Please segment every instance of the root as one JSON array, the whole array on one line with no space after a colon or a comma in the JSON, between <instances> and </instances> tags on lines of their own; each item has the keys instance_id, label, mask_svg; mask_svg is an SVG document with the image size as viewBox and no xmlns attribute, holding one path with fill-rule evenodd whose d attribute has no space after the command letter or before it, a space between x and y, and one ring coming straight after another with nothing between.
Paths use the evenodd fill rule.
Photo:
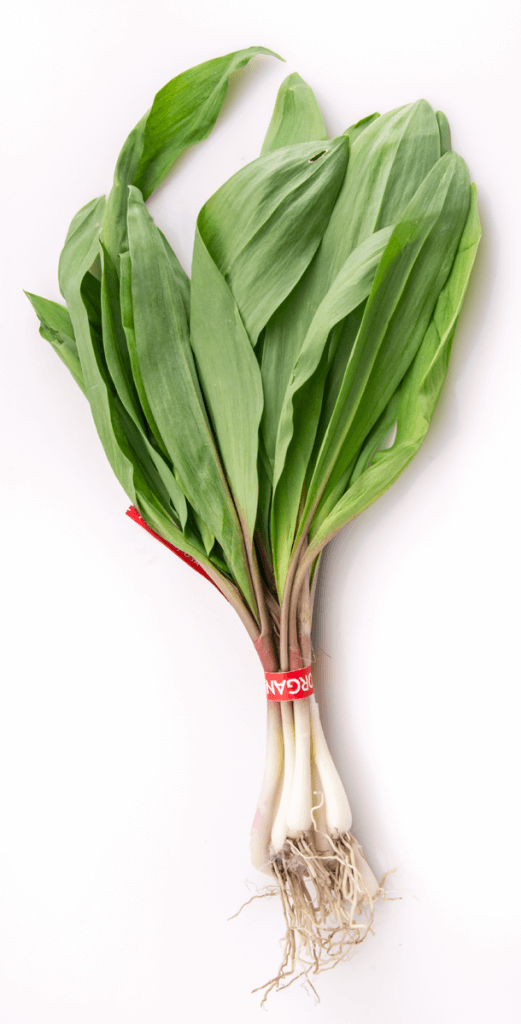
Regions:
<instances>
[{"instance_id":1,"label":"root","mask_svg":"<svg viewBox=\"0 0 521 1024\"><path fill-rule=\"evenodd\" d=\"M383 882L371 884L372 872L359 869L365 865L361 848L352 835L327 836L330 850L318 849L314 842L314 833L310 833L297 839L287 839L282 849L271 862L282 903L286 926L286 935L283 941L283 957L278 975L253 991L264 991L261 1007L271 992L285 988L302 978L320 1001L310 978L334 967L349 956L357 945L361 944L372 927L374 903L384 894Z\"/></svg>"}]
</instances>

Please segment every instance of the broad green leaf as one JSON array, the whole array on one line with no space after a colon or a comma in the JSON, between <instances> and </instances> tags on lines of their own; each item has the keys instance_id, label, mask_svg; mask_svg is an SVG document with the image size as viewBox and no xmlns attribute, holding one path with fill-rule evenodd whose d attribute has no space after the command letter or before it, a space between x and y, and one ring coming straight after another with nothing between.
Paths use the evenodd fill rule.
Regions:
<instances>
[{"instance_id":1,"label":"broad green leaf","mask_svg":"<svg viewBox=\"0 0 521 1024\"><path fill-rule=\"evenodd\" d=\"M445 114L441 111L436 111L436 117L438 122L440 137L440 145L441 155L443 155L447 152L451 151L451 138L449 122Z\"/></svg>"},{"instance_id":2,"label":"broad green leaf","mask_svg":"<svg viewBox=\"0 0 521 1024\"><path fill-rule=\"evenodd\" d=\"M82 283L99 252L99 233L105 202L104 197L88 204L73 218L59 262L59 279L61 291L67 303L78 349L86 391L98 433L108 459L117 478L132 502L137 501L136 480L144 493L149 489L149 485L140 468L138 456L133 450L122 425L121 413L125 411L116 396L112 393L101 347L91 330L82 292Z\"/></svg>"},{"instance_id":3,"label":"broad green leaf","mask_svg":"<svg viewBox=\"0 0 521 1024\"><path fill-rule=\"evenodd\" d=\"M324 387L324 394L320 420L316 436L313 456L311 462L315 462L336 404L347 366L365 311L366 299L332 331L328 347L328 372Z\"/></svg>"},{"instance_id":4,"label":"broad green leaf","mask_svg":"<svg viewBox=\"0 0 521 1024\"><path fill-rule=\"evenodd\" d=\"M354 463L354 469L346 471L349 482L349 487L353 485L361 474L366 470L371 463L377 451L382 448L392 429L396 426L400 395L400 387L391 397L388 404L370 432L359 454Z\"/></svg>"},{"instance_id":5,"label":"broad green leaf","mask_svg":"<svg viewBox=\"0 0 521 1024\"><path fill-rule=\"evenodd\" d=\"M375 120L381 116L380 114L376 112L365 117L349 127L344 133L344 134L349 136L351 146L353 146L355 141Z\"/></svg>"},{"instance_id":6,"label":"broad green leaf","mask_svg":"<svg viewBox=\"0 0 521 1024\"><path fill-rule=\"evenodd\" d=\"M71 320L67 308L50 300L40 297L26 291L25 293L30 301L40 321L40 327L39 332L44 339L49 341L55 351L66 366L85 395L85 386Z\"/></svg>"},{"instance_id":7,"label":"broad green leaf","mask_svg":"<svg viewBox=\"0 0 521 1024\"><path fill-rule=\"evenodd\" d=\"M141 438L140 445L155 468L182 528L187 523L187 510L186 499L174 476L171 465L161 444L158 432L149 433L139 395L135 385L127 340L133 334L131 297L127 296L125 311L126 323L124 328L120 300L120 283L110 256L102 245L102 290L103 346L108 369L116 391L128 415L133 422ZM122 271L121 290L123 295L126 276ZM129 253L121 258L129 265ZM134 449L136 446L136 435L133 431Z\"/></svg>"},{"instance_id":8,"label":"broad green leaf","mask_svg":"<svg viewBox=\"0 0 521 1024\"><path fill-rule=\"evenodd\" d=\"M137 356L142 383L153 416L187 498L221 545L237 582L251 608L255 607L242 536L236 514L218 456L204 407L188 337L188 331L182 296L176 285L162 239L145 206L140 191L131 187L128 209L128 235L130 247L133 320Z\"/></svg>"},{"instance_id":9,"label":"broad green leaf","mask_svg":"<svg viewBox=\"0 0 521 1024\"><path fill-rule=\"evenodd\" d=\"M348 256L362 241L378 229L394 224L412 196L440 156L439 132L435 114L425 101L419 101L376 118L355 140L350 153L349 162L343 184L317 253L300 281L272 318L265 331L262 359L262 373L265 396L265 411L262 428L268 458L273 462L280 410L289 379L313 315Z\"/></svg>"},{"instance_id":10,"label":"broad green leaf","mask_svg":"<svg viewBox=\"0 0 521 1024\"><path fill-rule=\"evenodd\" d=\"M106 199L102 197L83 207L72 221L59 261L59 283L62 294L66 300L74 332L88 396L90 402L90 389L98 382L99 368L97 356L92 344L90 325L84 296L86 288L84 281L99 251L99 233Z\"/></svg>"},{"instance_id":11,"label":"broad green leaf","mask_svg":"<svg viewBox=\"0 0 521 1024\"><path fill-rule=\"evenodd\" d=\"M101 278L96 277L91 271L88 271L83 278L81 285L81 294L91 327L95 331L97 335L101 336L102 332L101 288Z\"/></svg>"},{"instance_id":12,"label":"broad green leaf","mask_svg":"<svg viewBox=\"0 0 521 1024\"><path fill-rule=\"evenodd\" d=\"M224 558L224 554L221 547L215 539L210 543L211 536L208 530L208 542L204 541L206 551L209 558L210 562L220 574L225 576L227 580L232 580L232 577L230 569Z\"/></svg>"},{"instance_id":13,"label":"broad green leaf","mask_svg":"<svg viewBox=\"0 0 521 1024\"><path fill-rule=\"evenodd\" d=\"M146 199L162 181L179 155L188 147L206 138L214 125L226 94L230 75L244 66L256 55L263 54L281 59L276 53L263 47L249 47L203 63L182 73L172 80L157 93L146 122L142 155L133 183L140 189Z\"/></svg>"},{"instance_id":14,"label":"broad green leaf","mask_svg":"<svg viewBox=\"0 0 521 1024\"><path fill-rule=\"evenodd\" d=\"M102 273L101 301L103 344L107 366L117 393L127 412L144 433L146 428L145 421L133 377L130 357L121 315L119 278L114 264L110 255L101 242L103 272Z\"/></svg>"},{"instance_id":15,"label":"broad green leaf","mask_svg":"<svg viewBox=\"0 0 521 1024\"><path fill-rule=\"evenodd\" d=\"M212 564L199 545L190 540L185 532L180 530L165 513L160 504L155 501L151 501L149 494L138 491L136 507L147 523L161 536L180 550L189 555L201 564L207 566Z\"/></svg>"},{"instance_id":16,"label":"broad green leaf","mask_svg":"<svg viewBox=\"0 0 521 1024\"><path fill-rule=\"evenodd\" d=\"M302 275L317 248L329 218L345 173L348 156L348 139L342 136L321 148L320 144L308 143L291 146L259 158L236 173L207 202L199 214L198 225L209 252L232 292L247 330L254 346L263 327Z\"/></svg>"},{"instance_id":17,"label":"broad green leaf","mask_svg":"<svg viewBox=\"0 0 521 1024\"><path fill-rule=\"evenodd\" d=\"M272 493L272 469L265 454L262 436L260 434L259 439L258 480L258 510L256 527L257 541L262 546L264 561L270 568L271 575L273 575L273 570L271 544L271 522L270 524Z\"/></svg>"},{"instance_id":18,"label":"broad green leaf","mask_svg":"<svg viewBox=\"0 0 521 1024\"><path fill-rule=\"evenodd\" d=\"M103 229L103 240L106 249L118 270L118 255L128 250L127 219L129 187L134 181L143 150L146 123L150 112L147 112L128 136L119 155L114 172L113 184L107 202L105 213Z\"/></svg>"},{"instance_id":19,"label":"broad green leaf","mask_svg":"<svg viewBox=\"0 0 521 1024\"><path fill-rule=\"evenodd\" d=\"M282 593L296 527L303 485L322 406L324 384L330 359L327 344L332 328L360 305L370 292L378 265L391 235L391 228L386 228L369 237L349 256L317 310L308 331L288 385L281 412L276 446L273 485L274 489L271 536L279 593Z\"/></svg>"},{"instance_id":20,"label":"broad green leaf","mask_svg":"<svg viewBox=\"0 0 521 1024\"><path fill-rule=\"evenodd\" d=\"M261 156L274 151L282 147L303 142L327 139L327 133L319 106L312 90L297 73L293 73L282 82L277 97L274 110L261 151Z\"/></svg>"},{"instance_id":21,"label":"broad green leaf","mask_svg":"<svg viewBox=\"0 0 521 1024\"><path fill-rule=\"evenodd\" d=\"M179 482L175 467L171 462L149 404L140 369L135 336L132 294L130 251L120 255L120 306L121 326L126 338L131 372L137 398L137 404L132 415L134 422L142 429L144 415L150 436L150 441L146 440L150 455L167 489L172 503L178 515L182 528L187 529L187 519L188 513L186 499Z\"/></svg>"},{"instance_id":22,"label":"broad green leaf","mask_svg":"<svg viewBox=\"0 0 521 1024\"><path fill-rule=\"evenodd\" d=\"M263 405L263 397L260 370L233 295L207 249L199 229L200 215L196 232L192 268L191 344L195 354L199 376L221 457L240 518L245 525L249 537L253 538L257 509L258 487L257 469L258 449L258 434Z\"/></svg>"},{"instance_id":23,"label":"broad green leaf","mask_svg":"<svg viewBox=\"0 0 521 1024\"><path fill-rule=\"evenodd\" d=\"M184 523L178 513L170 492L172 483L174 487L174 498L180 493L169 469L159 454L153 448L145 436L136 425L115 394L112 398L113 408L113 423L115 427L116 434L121 436L123 444L127 445L134 468L134 487L143 488L144 483L149 493L154 495L170 518L174 520L177 527L183 527ZM182 494L181 499L184 506L184 521L186 521L187 509Z\"/></svg>"},{"instance_id":24,"label":"broad green leaf","mask_svg":"<svg viewBox=\"0 0 521 1024\"><path fill-rule=\"evenodd\" d=\"M409 374L407 388L403 388L396 440L397 445L421 430L422 424L431 419L447 371L450 348L449 333L454 331L467 289L481 234L476 187L473 183L470 190L470 204L467 218L450 275L437 301L433 318L419 354Z\"/></svg>"},{"instance_id":25,"label":"broad green leaf","mask_svg":"<svg viewBox=\"0 0 521 1024\"><path fill-rule=\"evenodd\" d=\"M85 302L85 290L89 290L90 284L85 288L85 278L99 251L99 231L104 202L103 198L84 208L74 219L60 258L59 271L60 288L67 302L75 335L88 399L99 436L112 469L131 501L137 505L138 493L148 496L149 502L163 509L163 513L170 518L175 514L168 489L163 482L165 478L170 482L167 467L160 465L160 472L156 465L155 454L126 410L115 391L105 361L101 340L90 325Z\"/></svg>"},{"instance_id":26,"label":"broad green leaf","mask_svg":"<svg viewBox=\"0 0 521 1024\"><path fill-rule=\"evenodd\" d=\"M192 510L193 515L196 526L199 533L207 555L210 556L215 546L215 537L208 528L201 516L199 516L195 510Z\"/></svg>"},{"instance_id":27,"label":"broad green leaf","mask_svg":"<svg viewBox=\"0 0 521 1024\"><path fill-rule=\"evenodd\" d=\"M251 47L206 62L188 70L175 77L156 94L152 106L141 119L126 140L117 161L112 189L107 204L104 228L104 243L115 262L119 253L127 250L127 216L128 186L135 184L147 199L163 180L176 160L185 149L206 138L213 128L226 94L229 77L233 72L243 67L257 54L278 55L262 47Z\"/></svg>"},{"instance_id":28,"label":"broad green leaf","mask_svg":"<svg viewBox=\"0 0 521 1024\"><path fill-rule=\"evenodd\" d=\"M254 592L259 562L271 595L282 594L295 547L307 552L297 571L315 575L322 548L336 531L383 492L410 461L425 435L445 377L450 348L479 238L475 190L471 191L464 162L450 151L450 130L445 115L422 100L381 116L369 115L329 142L314 93L298 75L290 75L280 88L260 158L237 173L204 206L199 217L194 248L192 286L167 241L146 212L145 201L185 149L209 135L223 101L230 74L267 49L251 47L189 69L162 89L121 149L108 202L95 199L73 218L60 261L60 286L69 309L30 295L46 336L86 393L100 438L118 480L152 529L207 567L254 637L259 610Z\"/></svg>"},{"instance_id":29,"label":"broad green leaf","mask_svg":"<svg viewBox=\"0 0 521 1024\"><path fill-rule=\"evenodd\" d=\"M285 145L325 139L327 134L320 110L312 90L299 75L294 74L285 79L279 90L274 111L260 155L265 155ZM263 560L271 573L273 571L271 555L270 524L273 468L266 454L262 433L259 439L258 483L259 491L257 528L258 534L258 543L262 544ZM262 360L262 341L257 346L258 360Z\"/></svg>"},{"instance_id":30,"label":"broad green leaf","mask_svg":"<svg viewBox=\"0 0 521 1024\"><path fill-rule=\"evenodd\" d=\"M130 366L134 386L138 396L139 408L142 412L153 437L162 453L166 454L167 450L154 416L147 394L141 371L135 333L132 290L132 269L130 251L120 254L120 274L121 278L120 291L122 326L125 333Z\"/></svg>"},{"instance_id":31,"label":"broad green leaf","mask_svg":"<svg viewBox=\"0 0 521 1024\"><path fill-rule=\"evenodd\" d=\"M182 299L188 324L190 319L191 291L191 285L190 280L181 265L175 253L161 230L159 230L170 264L171 270L178 290Z\"/></svg>"},{"instance_id":32,"label":"broad green leaf","mask_svg":"<svg viewBox=\"0 0 521 1024\"><path fill-rule=\"evenodd\" d=\"M307 498L305 515L309 515L322 496L322 516L330 510L341 495L345 472L399 384L421 343L440 292L449 274L469 209L470 187L466 165L457 154L449 153L440 159L420 187L394 229L378 270L357 339L348 363L339 396L316 465Z\"/></svg>"},{"instance_id":33,"label":"broad green leaf","mask_svg":"<svg viewBox=\"0 0 521 1024\"><path fill-rule=\"evenodd\" d=\"M471 188L470 207L449 278L441 291L430 323L418 352L399 389L396 438L391 448L376 453L371 464L354 482L323 521L312 524L310 546L305 558L311 562L333 535L382 494L397 478L415 454L425 436L440 394L447 370L450 351L459 315L467 288L481 233L477 204L477 191L474 184Z\"/></svg>"},{"instance_id":34,"label":"broad green leaf","mask_svg":"<svg viewBox=\"0 0 521 1024\"><path fill-rule=\"evenodd\" d=\"M376 118L353 142L348 171L332 217L313 267L313 285L323 291L322 279L332 280L351 251L374 231L394 224L440 156L438 124L433 110L426 101L420 100L415 103L395 110Z\"/></svg>"},{"instance_id":35,"label":"broad green leaf","mask_svg":"<svg viewBox=\"0 0 521 1024\"><path fill-rule=\"evenodd\" d=\"M82 269L82 280L86 272L90 271L99 253L94 252L94 246L92 243L93 260L83 273L83 268L85 256L83 251L89 239L88 251L90 251L91 240L99 235L103 224L103 218L105 207L105 196L93 199L79 210L73 218L69 226L65 240L64 247L67 251L67 273L71 270L78 274L79 259ZM69 268L69 261L73 257L73 262ZM80 260L80 251L82 255Z\"/></svg>"}]
</instances>

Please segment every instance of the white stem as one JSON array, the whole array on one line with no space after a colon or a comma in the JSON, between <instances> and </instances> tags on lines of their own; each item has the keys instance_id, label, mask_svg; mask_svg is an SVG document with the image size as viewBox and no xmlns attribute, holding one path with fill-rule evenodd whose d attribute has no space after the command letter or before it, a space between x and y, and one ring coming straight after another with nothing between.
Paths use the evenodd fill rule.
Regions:
<instances>
[{"instance_id":1,"label":"white stem","mask_svg":"<svg viewBox=\"0 0 521 1024\"><path fill-rule=\"evenodd\" d=\"M291 794L287 811L287 834L294 838L309 830L312 826L311 810L312 802L310 747L310 723L309 698L304 698L293 702L293 710L295 729L295 766Z\"/></svg>"},{"instance_id":2,"label":"white stem","mask_svg":"<svg viewBox=\"0 0 521 1024\"><path fill-rule=\"evenodd\" d=\"M310 713L313 757L317 766L323 789L325 800L327 828L334 834L349 832L352 821L352 816L346 793L328 748L319 718L319 709L313 694L309 699L309 709Z\"/></svg>"},{"instance_id":3,"label":"white stem","mask_svg":"<svg viewBox=\"0 0 521 1024\"><path fill-rule=\"evenodd\" d=\"M295 739L293 713L293 703L288 701L280 703L284 744L284 769L282 791L272 827L271 838L272 844L276 853L283 847L287 834L287 811L292 790L295 762Z\"/></svg>"},{"instance_id":4,"label":"white stem","mask_svg":"<svg viewBox=\"0 0 521 1024\"><path fill-rule=\"evenodd\" d=\"M282 783L282 775L284 760L284 750L280 704L276 702L267 701L267 736L265 772L257 808L251 831L250 848L252 865L264 873L272 875L273 871L270 865L270 845L272 825L278 798Z\"/></svg>"}]
</instances>

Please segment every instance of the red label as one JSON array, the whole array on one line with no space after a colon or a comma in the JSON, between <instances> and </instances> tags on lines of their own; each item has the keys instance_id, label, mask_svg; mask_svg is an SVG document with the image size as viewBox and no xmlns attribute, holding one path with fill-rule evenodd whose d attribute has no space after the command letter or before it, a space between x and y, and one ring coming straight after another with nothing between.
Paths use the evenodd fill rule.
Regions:
<instances>
[{"instance_id":1,"label":"red label","mask_svg":"<svg viewBox=\"0 0 521 1024\"><path fill-rule=\"evenodd\" d=\"M288 701L302 699L310 696L313 692L312 671L310 665L304 668L281 673L265 672L266 686L266 696L269 701Z\"/></svg>"},{"instance_id":2,"label":"red label","mask_svg":"<svg viewBox=\"0 0 521 1024\"><path fill-rule=\"evenodd\" d=\"M126 513L132 520L143 528L175 554L182 560L214 585L219 590L216 584L193 557L177 548L157 533L148 525L134 506L130 506Z\"/></svg>"}]
</instances>

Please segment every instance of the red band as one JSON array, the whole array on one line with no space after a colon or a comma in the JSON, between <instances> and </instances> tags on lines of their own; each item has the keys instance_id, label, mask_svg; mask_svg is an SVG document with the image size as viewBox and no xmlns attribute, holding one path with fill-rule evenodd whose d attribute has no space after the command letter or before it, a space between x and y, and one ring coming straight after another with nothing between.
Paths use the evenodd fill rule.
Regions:
<instances>
[{"instance_id":1,"label":"red band","mask_svg":"<svg viewBox=\"0 0 521 1024\"><path fill-rule=\"evenodd\" d=\"M216 584L193 557L182 551L177 548L157 533L148 525L134 506L130 506L126 513L131 519L158 540L187 564L191 566L194 570L208 580L219 590Z\"/></svg>"},{"instance_id":2,"label":"red band","mask_svg":"<svg viewBox=\"0 0 521 1024\"><path fill-rule=\"evenodd\" d=\"M266 696L269 701L288 701L302 699L310 696L313 692L312 671L310 666L301 669L280 673L265 672L266 684Z\"/></svg>"}]
</instances>

